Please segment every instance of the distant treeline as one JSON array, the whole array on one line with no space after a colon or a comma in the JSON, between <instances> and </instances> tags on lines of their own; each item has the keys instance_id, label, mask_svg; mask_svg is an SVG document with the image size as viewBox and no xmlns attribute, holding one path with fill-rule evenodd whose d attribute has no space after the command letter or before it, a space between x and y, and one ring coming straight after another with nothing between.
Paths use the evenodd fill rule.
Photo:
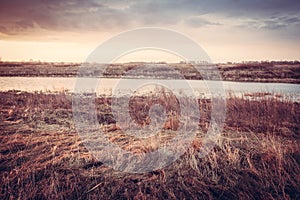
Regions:
<instances>
[{"instance_id":1,"label":"distant treeline","mask_svg":"<svg viewBox=\"0 0 300 200\"><path fill-rule=\"evenodd\" d=\"M84 63L74 62L55 62L35 61L1 61L0 59L0 66L6 66L21 67L25 65L42 66L46 65L57 66L65 67L76 66L80 66ZM300 61L296 60L292 61L283 60L285 61L272 61L267 60L263 61L251 61L231 62L232 61L216 63L214 64L270 64L279 65L290 64L288 65L300 64ZM130 63L125 63L128 64L144 64L148 62L128 62ZM196 63L198 62L192 61L188 62L182 61L178 63L183 64ZM152 62L150 63L157 64L168 64L167 62L163 62L159 61L161 62Z\"/></svg>"}]
</instances>

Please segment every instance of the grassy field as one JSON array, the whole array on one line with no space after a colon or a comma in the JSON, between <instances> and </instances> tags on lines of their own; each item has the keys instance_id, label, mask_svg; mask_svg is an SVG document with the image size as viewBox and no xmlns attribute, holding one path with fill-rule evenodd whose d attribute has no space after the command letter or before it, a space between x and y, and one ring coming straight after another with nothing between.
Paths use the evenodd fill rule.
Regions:
<instances>
[{"instance_id":1,"label":"grassy field","mask_svg":"<svg viewBox=\"0 0 300 200\"><path fill-rule=\"evenodd\" d=\"M92 157L83 144L74 127L72 115L72 96L63 92L54 94L32 93L12 91L0 93L0 103L1 107L0 122L1 131L0 138L0 199L133 199L207 199L211 198L228 199L300 199L300 137L299 133L300 115L300 105L296 102L278 100L274 98L252 99L233 97L227 97L227 114L223 132L212 151L204 158L198 157L198 151L201 147L201 134L207 130L210 118L211 101L203 99L198 101L201 116L199 122L199 133L185 153L180 159L163 169L142 174L133 174L115 171ZM115 125L110 107L111 97L100 97L96 99L98 121L111 141L118 144L131 139L124 133ZM132 115L140 124L147 123L147 112L150 107L139 108L138 102L148 101L146 97L137 97L131 100L133 110ZM176 121L172 124L167 120L163 131L167 133L176 130ZM176 106L168 108L177 113Z\"/></svg>"},{"instance_id":2,"label":"grassy field","mask_svg":"<svg viewBox=\"0 0 300 200\"><path fill-rule=\"evenodd\" d=\"M239 63L216 64L217 68L218 68L223 80L229 81L266 82L296 83L300 83L300 61L290 62L274 62L261 62ZM80 67L80 63L57 63L35 62L0 62L0 76L34 76L57 77L75 77ZM128 71L136 67L145 65L147 63L126 63L122 64L110 64L102 75L105 77L119 77L123 75ZM185 79L201 79L201 75L194 69L192 64L180 63L167 64L173 69L177 70L183 75ZM162 70L156 69L157 74L172 77L172 74L168 74L171 70ZM97 71L90 71L90 73L97 74ZM142 72L140 73L147 74L147 72Z\"/></svg>"}]
</instances>

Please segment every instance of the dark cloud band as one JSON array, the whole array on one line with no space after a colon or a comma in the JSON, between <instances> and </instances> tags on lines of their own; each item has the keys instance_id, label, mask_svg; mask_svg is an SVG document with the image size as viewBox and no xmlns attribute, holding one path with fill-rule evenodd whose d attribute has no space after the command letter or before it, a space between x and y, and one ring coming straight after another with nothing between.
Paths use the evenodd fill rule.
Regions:
<instances>
[{"instance_id":1,"label":"dark cloud band","mask_svg":"<svg viewBox=\"0 0 300 200\"><path fill-rule=\"evenodd\" d=\"M6 0L2 0L0 8L0 32L10 35L26 34L25 33L40 29L58 31L75 31L79 32L87 30L118 29L128 27L132 24L145 26L162 25L174 25L182 22L188 26L197 28L208 25L222 25L218 22L212 21L202 18L201 15L209 14L217 16L221 18L228 18L232 20L238 19L242 23L240 27L244 26L274 30L281 29L290 26L294 26L299 24L300 14L298 14L300 7L300 0L268 0L264 1L258 0L205 0L201 1L193 0L181 0L177 1L169 0L118 1L114 0L110 1L104 1L89 0L83 1L77 0L69 1L26 0L28 1L18 0L12 1Z\"/></svg>"}]
</instances>

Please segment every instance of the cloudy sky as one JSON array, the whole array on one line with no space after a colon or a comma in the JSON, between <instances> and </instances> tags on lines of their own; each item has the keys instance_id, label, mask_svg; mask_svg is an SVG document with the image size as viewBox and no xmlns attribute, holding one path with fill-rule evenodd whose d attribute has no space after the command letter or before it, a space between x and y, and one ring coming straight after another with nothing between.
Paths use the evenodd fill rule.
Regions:
<instances>
[{"instance_id":1,"label":"cloudy sky","mask_svg":"<svg viewBox=\"0 0 300 200\"><path fill-rule=\"evenodd\" d=\"M177 0L135 0L131 1L109 0L73 0L69 1L53 0L0 0L0 57L4 60L27 60L31 59L45 61L72 61L81 62L99 45L106 40L121 32L142 27L159 27L171 29L180 32L196 41L208 54L214 62L238 61L247 60L300 60L300 0ZM141 54L131 55L130 59L141 59L155 53L148 51ZM167 61L172 61L172 56L163 55ZM157 59L153 57L149 59Z\"/></svg>"}]
</instances>

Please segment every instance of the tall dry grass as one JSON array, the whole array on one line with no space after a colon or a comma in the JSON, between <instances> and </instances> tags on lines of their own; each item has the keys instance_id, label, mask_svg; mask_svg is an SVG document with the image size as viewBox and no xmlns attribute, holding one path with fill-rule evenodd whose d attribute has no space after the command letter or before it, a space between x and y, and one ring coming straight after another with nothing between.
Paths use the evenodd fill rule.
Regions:
<instances>
[{"instance_id":1,"label":"tall dry grass","mask_svg":"<svg viewBox=\"0 0 300 200\"><path fill-rule=\"evenodd\" d=\"M183 156L175 162L163 169L143 174L131 174L112 170L98 161L89 154L75 130L72 120L71 96L65 93L51 94L7 92L0 94L1 111L0 120L1 133L0 138L0 192L0 199L151 199L208 199L212 198L229 199L299 199L300 185L299 103L269 98L261 100L251 100L243 98L231 97L227 100L227 115L223 135L217 140L217 144L209 154L203 158L199 157L198 152L202 144L202 137L210 118L210 100L198 100L201 115L199 123L199 131L196 138ZM96 99L99 122L112 142L120 143L120 138L128 139L127 135L115 126L110 108L111 98L104 97ZM132 114L144 117L145 111L138 113L139 108ZM169 127L165 127L165 132L177 132ZM134 103L144 99L132 99ZM134 151L139 149L138 145L136 149L127 149Z\"/></svg>"}]
</instances>

